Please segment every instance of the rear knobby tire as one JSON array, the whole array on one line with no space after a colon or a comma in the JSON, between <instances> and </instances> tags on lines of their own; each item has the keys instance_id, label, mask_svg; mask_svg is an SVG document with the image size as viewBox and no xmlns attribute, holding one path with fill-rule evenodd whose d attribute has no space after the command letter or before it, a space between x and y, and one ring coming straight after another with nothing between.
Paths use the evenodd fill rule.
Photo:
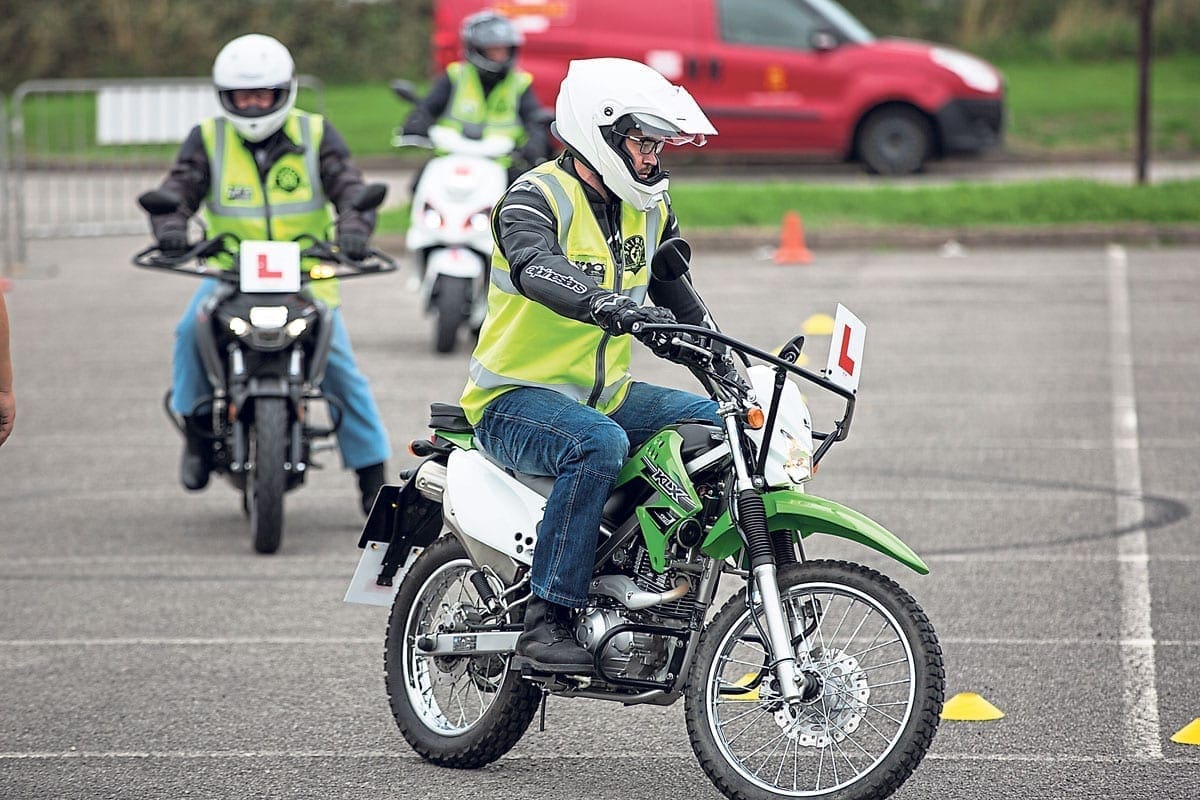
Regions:
<instances>
[{"instance_id":1,"label":"rear knobby tire","mask_svg":"<svg viewBox=\"0 0 1200 800\"><path fill-rule=\"evenodd\" d=\"M400 587L392 607L385 644L386 685L393 717L405 739L421 757L439 766L468 769L479 768L500 758L517 743L532 721L540 700L540 690L509 669L510 655L431 657L416 655L416 640L424 634L436 634L446 624L447 614L460 617L484 606L469 578L474 569L458 539L444 535L419 555Z\"/></svg>"},{"instance_id":2,"label":"rear knobby tire","mask_svg":"<svg viewBox=\"0 0 1200 800\"><path fill-rule=\"evenodd\" d=\"M285 472L289 425L288 402L282 397L260 397L254 403L254 422L250 431L252 467L246 491L248 499L250 522L255 551L266 554L275 553L280 546L283 530L283 504L287 477Z\"/></svg>"},{"instance_id":3,"label":"rear knobby tire","mask_svg":"<svg viewBox=\"0 0 1200 800\"><path fill-rule=\"evenodd\" d=\"M730 600L703 633L686 690L686 723L694 751L708 777L727 797L739 800L777 800L782 797L814 797L826 800L877 800L891 795L912 773L927 752L937 728L944 695L944 668L936 635L924 611L908 593L886 576L861 565L837 561L813 561L781 567L777 578L786 616L792 623L798 670L819 677L821 692L793 714L779 697L763 643L746 607L745 588Z\"/></svg>"}]
</instances>

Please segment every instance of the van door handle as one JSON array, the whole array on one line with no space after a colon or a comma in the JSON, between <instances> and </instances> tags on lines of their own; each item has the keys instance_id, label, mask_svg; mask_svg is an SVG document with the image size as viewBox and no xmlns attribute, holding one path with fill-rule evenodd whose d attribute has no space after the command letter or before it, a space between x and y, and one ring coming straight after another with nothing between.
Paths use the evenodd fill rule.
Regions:
<instances>
[{"instance_id":1,"label":"van door handle","mask_svg":"<svg viewBox=\"0 0 1200 800\"><path fill-rule=\"evenodd\" d=\"M709 72L709 77L714 81L720 80L722 68L722 64L720 60L715 59L711 59L708 64Z\"/></svg>"},{"instance_id":2,"label":"van door handle","mask_svg":"<svg viewBox=\"0 0 1200 800\"><path fill-rule=\"evenodd\" d=\"M685 62L685 72L688 78L695 78L698 76L700 69L699 64L699 60L690 56Z\"/></svg>"}]
</instances>

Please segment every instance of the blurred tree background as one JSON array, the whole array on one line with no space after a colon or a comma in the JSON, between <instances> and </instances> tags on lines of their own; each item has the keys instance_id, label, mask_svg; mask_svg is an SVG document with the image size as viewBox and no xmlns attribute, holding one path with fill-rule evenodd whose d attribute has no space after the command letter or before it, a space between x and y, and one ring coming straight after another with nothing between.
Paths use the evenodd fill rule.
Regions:
<instances>
[{"instance_id":1,"label":"blurred tree background","mask_svg":"<svg viewBox=\"0 0 1200 800\"><path fill-rule=\"evenodd\" d=\"M315 75L327 83L353 83L401 77L422 78L430 73L430 29L434 0L55 0L51 2L5 2L0 13L0 90L8 90L30 78L177 76L205 76L220 45L247 31L270 33L285 43L297 57L299 71ZM995 60L1109 60L1136 54L1138 1L1128 0L843 0L843 4L878 36L904 36L948 43ZM1155 49L1157 54L1200 53L1200 0L1157 0L1155 7ZM658 7L667 14L669 2Z\"/></svg>"}]
</instances>

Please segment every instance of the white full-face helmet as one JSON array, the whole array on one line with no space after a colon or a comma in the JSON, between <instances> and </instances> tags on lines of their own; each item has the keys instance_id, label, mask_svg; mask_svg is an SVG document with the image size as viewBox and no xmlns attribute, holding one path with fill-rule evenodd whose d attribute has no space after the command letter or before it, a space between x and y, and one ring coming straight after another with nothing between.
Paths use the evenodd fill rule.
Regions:
<instances>
[{"instance_id":1,"label":"white full-face helmet","mask_svg":"<svg viewBox=\"0 0 1200 800\"><path fill-rule=\"evenodd\" d=\"M297 86L293 59L285 46L272 37L260 34L249 34L236 38L225 45L216 57L213 68L213 80L223 112L244 139L254 142L262 141L281 128L295 103ZM273 91L273 102L266 108L238 109L233 100L233 90L268 89Z\"/></svg>"},{"instance_id":2,"label":"white full-face helmet","mask_svg":"<svg viewBox=\"0 0 1200 800\"><path fill-rule=\"evenodd\" d=\"M686 89L672 84L658 72L643 63L624 59L602 58L571 61L556 101L555 135L600 176L606 186L621 199L642 210L648 210L661 200L668 187L668 173L658 168L645 179L638 176L631 156L624 146L624 135L636 128L644 136L662 139L672 145L692 144L701 147L709 136L718 132Z\"/></svg>"}]
</instances>

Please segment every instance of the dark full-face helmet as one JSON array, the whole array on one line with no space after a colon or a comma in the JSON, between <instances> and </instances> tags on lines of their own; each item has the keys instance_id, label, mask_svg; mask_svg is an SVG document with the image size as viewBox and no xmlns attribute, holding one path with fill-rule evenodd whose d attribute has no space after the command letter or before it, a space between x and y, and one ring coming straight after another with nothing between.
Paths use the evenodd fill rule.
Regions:
<instances>
[{"instance_id":1,"label":"dark full-face helmet","mask_svg":"<svg viewBox=\"0 0 1200 800\"><path fill-rule=\"evenodd\" d=\"M466 18L462 23L461 34L465 58L484 74L498 78L506 75L514 63L518 49L524 42L523 35L508 18L493 11L481 11ZM506 55L498 60L489 56L488 52L495 48L505 48Z\"/></svg>"}]
</instances>

